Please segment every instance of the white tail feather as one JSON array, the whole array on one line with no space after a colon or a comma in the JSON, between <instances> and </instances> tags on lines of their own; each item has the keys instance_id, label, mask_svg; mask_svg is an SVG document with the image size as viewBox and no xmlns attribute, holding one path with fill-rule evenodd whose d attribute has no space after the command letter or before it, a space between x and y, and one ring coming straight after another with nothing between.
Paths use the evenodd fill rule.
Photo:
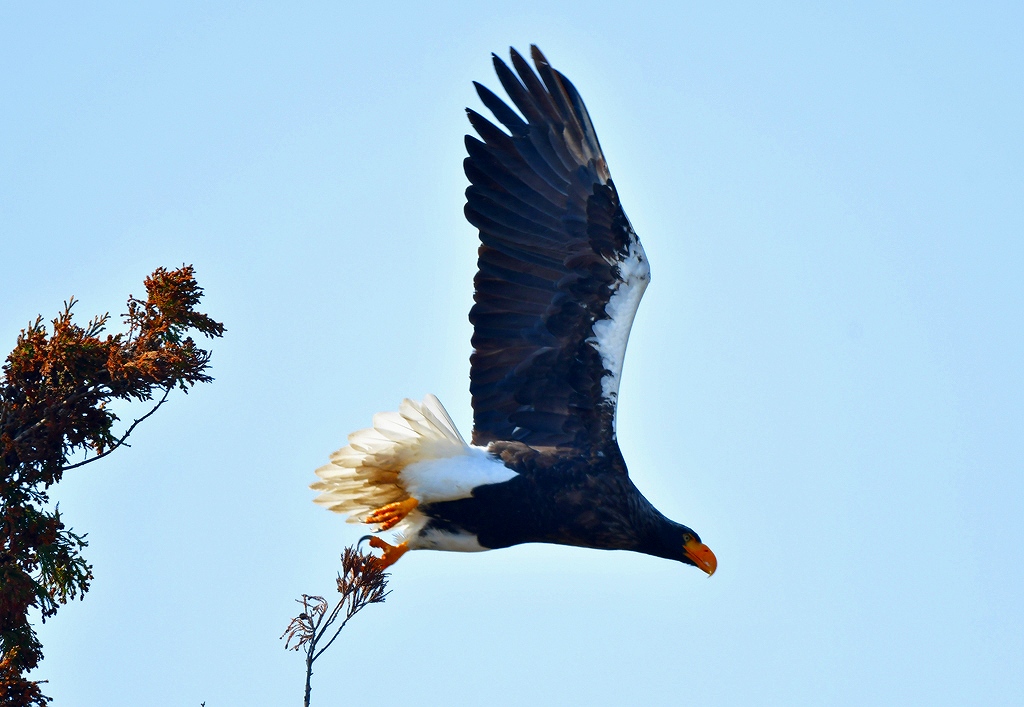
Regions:
<instances>
[{"instance_id":1,"label":"white tail feather","mask_svg":"<svg viewBox=\"0 0 1024 707\"><path fill-rule=\"evenodd\" d=\"M428 394L421 403L405 399L397 412L377 413L373 419L373 427L349 434L349 444L331 455L330 463L315 470L321 480L312 484L311 488L321 492L313 501L333 511L349 515L349 522L363 522L367 514L389 503L407 499L411 496L400 478L400 471L416 462L453 457L470 453L471 449L466 443L438 399Z\"/></svg>"}]
</instances>

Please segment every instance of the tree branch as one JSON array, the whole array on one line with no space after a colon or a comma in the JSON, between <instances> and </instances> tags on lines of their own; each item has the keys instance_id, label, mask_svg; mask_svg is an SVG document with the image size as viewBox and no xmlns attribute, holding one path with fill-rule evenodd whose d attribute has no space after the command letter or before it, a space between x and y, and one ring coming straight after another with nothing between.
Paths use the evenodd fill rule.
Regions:
<instances>
[{"instance_id":1,"label":"tree branch","mask_svg":"<svg viewBox=\"0 0 1024 707\"><path fill-rule=\"evenodd\" d=\"M325 646L324 645L311 659L314 661L325 651L326 651L335 640L348 622L355 614L349 614L338 627L335 633Z\"/></svg>"},{"instance_id":2,"label":"tree branch","mask_svg":"<svg viewBox=\"0 0 1024 707\"><path fill-rule=\"evenodd\" d=\"M89 394L96 392L99 388L100 384L93 384L85 386L85 388L62 399L57 405L49 409L57 413L66 408L70 403L75 402ZM24 429L14 437L13 442L16 444L28 435L38 430L49 422L50 417L43 417L31 426Z\"/></svg>"},{"instance_id":3,"label":"tree branch","mask_svg":"<svg viewBox=\"0 0 1024 707\"><path fill-rule=\"evenodd\" d=\"M166 401L173 387L169 387L164 390L164 394L154 407L147 413L133 422L121 438L116 441L109 449L90 458L69 466L62 467L62 472L83 466L106 456L121 446L125 445L126 440L139 423L145 420L155 413Z\"/></svg>"}]
</instances>

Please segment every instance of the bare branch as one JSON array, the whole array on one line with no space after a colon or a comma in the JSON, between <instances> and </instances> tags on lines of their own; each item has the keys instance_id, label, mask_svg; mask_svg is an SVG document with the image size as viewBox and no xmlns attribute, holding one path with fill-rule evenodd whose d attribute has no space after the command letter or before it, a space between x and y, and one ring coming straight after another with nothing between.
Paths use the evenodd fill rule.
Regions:
<instances>
[{"instance_id":1,"label":"bare branch","mask_svg":"<svg viewBox=\"0 0 1024 707\"><path fill-rule=\"evenodd\" d=\"M141 417L137 419L131 424L122 437L117 440L110 448L100 453L93 457L69 466L62 467L62 472L80 467L104 457L125 444L127 438L139 424L155 413L166 401L172 388L168 387L161 398L151 410Z\"/></svg>"},{"instance_id":2,"label":"bare branch","mask_svg":"<svg viewBox=\"0 0 1024 707\"><path fill-rule=\"evenodd\" d=\"M340 598L328 614L328 603L323 597L303 594L297 602L303 605L303 613L292 619L281 638L287 637L285 648L296 650L304 646L306 655L306 669L304 706L309 707L313 663L333 644L349 621L362 609L373 603L382 603L390 592L386 590L388 577L374 556L361 554L357 547L346 547L341 557L342 572L338 574L336 584ZM320 642L339 617L344 608L345 616L336 628L327 643L318 649ZM295 646L290 645L295 640Z\"/></svg>"}]
</instances>

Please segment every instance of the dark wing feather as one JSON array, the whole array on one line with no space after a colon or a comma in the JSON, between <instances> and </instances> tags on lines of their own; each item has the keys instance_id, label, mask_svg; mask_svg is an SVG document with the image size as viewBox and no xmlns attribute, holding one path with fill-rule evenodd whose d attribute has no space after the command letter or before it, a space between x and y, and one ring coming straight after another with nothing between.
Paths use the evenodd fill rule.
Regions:
<instances>
[{"instance_id":1,"label":"dark wing feather","mask_svg":"<svg viewBox=\"0 0 1024 707\"><path fill-rule=\"evenodd\" d=\"M621 207L589 115L575 88L532 46L536 74L518 51L510 50L514 72L495 55L494 66L500 82L521 116L482 84L475 84L481 100L508 133L470 109L467 114L480 139L467 135L465 169L471 185L467 190L466 218L481 231L475 301L469 317L474 326L471 385L474 419L473 442L480 445L500 440L519 441L531 445L594 451L614 442L614 416L622 359L633 316L649 277L646 256Z\"/></svg>"}]
</instances>

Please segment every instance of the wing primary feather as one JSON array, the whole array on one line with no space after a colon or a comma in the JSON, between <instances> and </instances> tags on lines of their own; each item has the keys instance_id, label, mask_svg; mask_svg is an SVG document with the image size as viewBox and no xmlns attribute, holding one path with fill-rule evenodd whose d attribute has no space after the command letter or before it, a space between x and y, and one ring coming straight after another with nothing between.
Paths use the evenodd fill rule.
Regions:
<instances>
[{"instance_id":1,"label":"wing primary feather","mask_svg":"<svg viewBox=\"0 0 1024 707\"><path fill-rule=\"evenodd\" d=\"M502 124L510 131L513 136L525 136L528 130L528 124L512 109L508 105L489 89L478 82L474 82L477 93L481 101Z\"/></svg>"},{"instance_id":2,"label":"wing primary feather","mask_svg":"<svg viewBox=\"0 0 1024 707\"><path fill-rule=\"evenodd\" d=\"M553 69L555 75L563 86L570 101L574 107L574 111L581 124L585 142L591 150L602 181L607 181L610 176L597 135L586 107L574 85L561 73Z\"/></svg>"},{"instance_id":3,"label":"wing primary feather","mask_svg":"<svg viewBox=\"0 0 1024 707\"><path fill-rule=\"evenodd\" d=\"M490 121L477 112L468 107L466 110L469 121L478 134L486 144L510 153L515 154L516 148L513 137L501 130Z\"/></svg>"},{"instance_id":4,"label":"wing primary feather","mask_svg":"<svg viewBox=\"0 0 1024 707\"><path fill-rule=\"evenodd\" d=\"M568 96L564 86L544 56L536 45L531 45L531 53L539 73L552 98L558 107L564 127L567 133L565 143L567 149L574 152L574 156L578 163L587 163L596 156L583 149L586 142L583 129Z\"/></svg>"},{"instance_id":5,"label":"wing primary feather","mask_svg":"<svg viewBox=\"0 0 1024 707\"><path fill-rule=\"evenodd\" d=\"M510 54L513 65L527 91L532 98L536 107L542 115L541 122L560 127L562 122L562 117L558 112L548 93L543 86L530 66L515 49L511 47Z\"/></svg>"},{"instance_id":6,"label":"wing primary feather","mask_svg":"<svg viewBox=\"0 0 1024 707\"><path fill-rule=\"evenodd\" d=\"M464 170L472 185L486 188L492 191L505 194L523 204L527 204L537 211L545 214L551 218L559 219L564 212L564 203L555 203L541 196L520 181L506 172L485 171L470 156L464 160Z\"/></svg>"},{"instance_id":7,"label":"wing primary feather","mask_svg":"<svg viewBox=\"0 0 1024 707\"><path fill-rule=\"evenodd\" d=\"M496 55L492 55L492 59L495 70L500 82L515 105L522 113L530 124L540 124L544 122L543 114L532 96L526 89L512 70Z\"/></svg>"},{"instance_id":8,"label":"wing primary feather","mask_svg":"<svg viewBox=\"0 0 1024 707\"><path fill-rule=\"evenodd\" d=\"M559 242L565 241L560 224L554 224L537 221L530 218L518 210L510 209L489 199L483 198L473 198L470 202L474 210L497 224L520 231L523 235L530 236L534 235L544 239Z\"/></svg>"},{"instance_id":9,"label":"wing primary feather","mask_svg":"<svg viewBox=\"0 0 1024 707\"><path fill-rule=\"evenodd\" d=\"M474 203L485 200L496 204L523 217L552 229L560 229L562 225L558 214L553 214L549 211L538 208L533 204L523 200L518 196L500 188L494 188L498 185L475 183L466 189L467 200Z\"/></svg>"},{"instance_id":10,"label":"wing primary feather","mask_svg":"<svg viewBox=\"0 0 1024 707\"><path fill-rule=\"evenodd\" d=\"M512 177L554 205L562 208L565 200L565 193L554 188L543 176L528 168L525 162L520 162L499 152L489 149L485 143L467 134L465 141L467 151L478 167L486 173L495 177L499 175L506 175Z\"/></svg>"}]
</instances>

